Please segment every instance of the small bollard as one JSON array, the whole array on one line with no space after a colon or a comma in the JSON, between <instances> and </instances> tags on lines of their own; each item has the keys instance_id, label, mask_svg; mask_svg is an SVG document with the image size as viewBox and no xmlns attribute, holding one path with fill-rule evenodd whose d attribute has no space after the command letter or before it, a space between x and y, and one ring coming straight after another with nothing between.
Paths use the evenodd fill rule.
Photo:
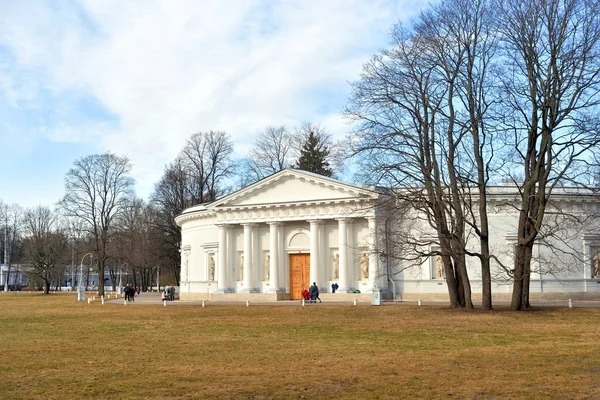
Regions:
<instances>
[{"instance_id":1,"label":"small bollard","mask_svg":"<svg viewBox=\"0 0 600 400\"><path fill-rule=\"evenodd\" d=\"M353 304L355 306L357 306L357 300L355 297Z\"/></svg>"},{"instance_id":2,"label":"small bollard","mask_svg":"<svg viewBox=\"0 0 600 400\"><path fill-rule=\"evenodd\" d=\"M127 305L127 301L125 298L123 304L126 305Z\"/></svg>"},{"instance_id":3,"label":"small bollard","mask_svg":"<svg viewBox=\"0 0 600 400\"><path fill-rule=\"evenodd\" d=\"M167 305L167 301L165 300L163 300L163 304L165 308Z\"/></svg>"},{"instance_id":4,"label":"small bollard","mask_svg":"<svg viewBox=\"0 0 600 400\"><path fill-rule=\"evenodd\" d=\"M573 308L572 303L572 299L569 299L568 304L569 308Z\"/></svg>"},{"instance_id":5,"label":"small bollard","mask_svg":"<svg viewBox=\"0 0 600 400\"><path fill-rule=\"evenodd\" d=\"M250 303L248 299L246 302L246 306L249 307Z\"/></svg>"},{"instance_id":6,"label":"small bollard","mask_svg":"<svg viewBox=\"0 0 600 400\"><path fill-rule=\"evenodd\" d=\"M91 298L88 297L87 301L89 305L90 303L91 305Z\"/></svg>"},{"instance_id":7,"label":"small bollard","mask_svg":"<svg viewBox=\"0 0 600 400\"><path fill-rule=\"evenodd\" d=\"M301 302L302 307L306 306L305 305L305 299L303 298Z\"/></svg>"},{"instance_id":8,"label":"small bollard","mask_svg":"<svg viewBox=\"0 0 600 400\"><path fill-rule=\"evenodd\" d=\"M101 304L104 305L105 301L104 302L104 298L102 295L101 300Z\"/></svg>"},{"instance_id":9,"label":"small bollard","mask_svg":"<svg viewBox=\"0 0 600 400\"><path fill-rule=\"evenodd\" d=\"M108 299L112 298L111 297L110 293L109 295L108 293Z\"/></svg>"},{"instance_id":10,"label":"small bollard","mask_svg":"<svg viewBox=\"0 0 600 400\"><path fill-rule=\"evenodd\" d=\"M206 301L202 300L202 307L205 307L205 302Z\"/></svg>"},{"instance_id":11,"label":"small bollard","mask_svg":"<svg viewBox=\"0 0 600 400\"><path fill-rule=\"evenodd\" d=\"M420 299L418 299L418 306L421 306L422 304L422 300Z\"/></svg>"}]
</instances>

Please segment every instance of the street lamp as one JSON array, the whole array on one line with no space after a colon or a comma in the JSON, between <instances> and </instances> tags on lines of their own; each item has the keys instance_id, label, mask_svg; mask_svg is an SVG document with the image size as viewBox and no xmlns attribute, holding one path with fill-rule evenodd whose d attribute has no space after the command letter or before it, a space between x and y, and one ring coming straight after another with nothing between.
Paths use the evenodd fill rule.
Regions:
<instances>
[{"instance_id":1,"label":"street lamp","mask_svg":"<svg viewBox=\"0 0 600 400\"><path fill-rule=\"evenodd\" d=\"M80 265L79 281L78 290L78 295L77 300L80 301L84 301L84 297L83 278L83 262L86 256L90 255L93 261L93 253L86 253L82 258Z\"/></svg>"}]
</instances>

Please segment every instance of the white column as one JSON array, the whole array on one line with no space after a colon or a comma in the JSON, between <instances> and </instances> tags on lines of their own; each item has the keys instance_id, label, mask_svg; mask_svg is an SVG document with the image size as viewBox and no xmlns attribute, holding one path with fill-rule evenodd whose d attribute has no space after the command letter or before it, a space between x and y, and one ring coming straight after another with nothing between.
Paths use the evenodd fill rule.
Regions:
<instances>
[{"instance_id":1,"label":"white column","mask_svg":"<svg viewBox=\"0 0 600 400\"><path fill-rule=\"evenodd\" d=\"M378 230L377 219L373 217L368 218L368 224L369 238L368 242L369 264L368 270L370 287L373 289L378 289L382 287L382 273L379 267L379 259L377 250L378 248L377 244L379 231Z\"/></svg>"},{"instance_id":2,"label":"white column","mask_svg":"<svg viewBox=\"0 0 600 400\"><path fill-rule=\"evenodd\" d=\"M339 254L339 286L338 291L340 292L349 291L348 272L348 258L347 235L347 220L343 218L338 220L338 248Z\"/></svg>"},{"instance_id":3,"label":"white column","mask_svg":"<svg viewBox=\"0 0 600 400\"><path fill-rule=\"evenodd\" d=\"M228 268L228 256L227 235L228 227L224 225L218 225L218 260L216 268L217 268L217 292L229 292L231 288L230 288Z\"/></svg>"},{"instance_id":4,"label":"white column","mask_svg":"<svg viewBox=\"0 0 600 400\"><path fill-rule=\"evenodd\" d=\"M312 285L313 282L319 282L319 270L318 272L319 264L319 228L321 221L317 220L309 220L310 226L310 284Z\"/></svg>"},{"instance_id":5,"label":"white column","mask_svg":"<svg viewBox=\"0 0 600 400\"><path fill-rule=\"evenodd\" d=\"M253 273L252 268L252 262L253 258L252 249L252 238L253 224L243 224L244 232L244 252L243 275L243 283L242 290L247 292L251 291L252 287L252 277Z\"/></svg>"},{"instance_id":6,"label":"white column","mask_svg":"<svg viewBox=\"0 0 600 400\"><path fill-rule=\"evenodd\" d=\"M236 243L235 239L234 230L231 225L226 231L227 251L227 266L228 270L227 273L228 285L231 289L231 292L235 292L237 287L236 280L237 282L237 277L235 273L235 269L238 265L237 262L237 258Z\"/></svg>"},{"instance_id":7,"label":"white column","mask_svg":"<svg viewBox=\"0 0 600 400\"><path fill-rule=\"evenodd\" d=\"M269 223L270 230L270 234L269 238L270 242L269 250L270 258L270 283L269 292L279 292L280 288L280 281L279 274L280 270L279 259L280 255L279 240L279 223L273 222L275 223Z\"/></svg>"}]
</instances>

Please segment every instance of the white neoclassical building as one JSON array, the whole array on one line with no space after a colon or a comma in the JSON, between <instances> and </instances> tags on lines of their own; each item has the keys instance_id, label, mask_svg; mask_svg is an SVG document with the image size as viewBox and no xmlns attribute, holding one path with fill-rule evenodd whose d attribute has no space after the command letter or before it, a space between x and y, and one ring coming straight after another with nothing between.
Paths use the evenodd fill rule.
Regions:
<instances>
[{"instance_id":1,"label":"white neoclassical building","mask_svg":"<svg viewBox=\"0 0 600 400\"><path fill-rule=\"evenodd\" d=\"M388 216L379 208L386 195L385 190L352 185L305 171L284 170L209 204L187 208L175 221L182 228L180 296L182 300L203 299L218 300L271 300L300 299L302 290L316 282L324 300L347 300L358 296L367 300L380 289L388 298L448 298L445 282L436 257L411 258L411 264L391 256L394 250L385 247L397 242L389 226L402 226L403 220L388 220L408 217ZM569 223L556 220L557 229L536 245L532 266L531 297L600 297L600 227L596 216L600 210L598 199L589 193L573 191L556 195L556 201L570 210L572 215L580 215L586 218L567 218ZM512 205L516 200L514 188L498 187L490 189L488 209L491 235L491 249L506 265L510 265L516 236L517 215ZM432 229L418 218L412 218L407 231L424 239L424 252L435 251ZM509 296L513 285L497 264L493 272L495 298ZM474 297L480 293L481 283L477 260L469 259L469 271ZM478 247L474 237L470 236L470 246ZM334 283L338 289L332 294Z\"/></svg>"}]
</instances>

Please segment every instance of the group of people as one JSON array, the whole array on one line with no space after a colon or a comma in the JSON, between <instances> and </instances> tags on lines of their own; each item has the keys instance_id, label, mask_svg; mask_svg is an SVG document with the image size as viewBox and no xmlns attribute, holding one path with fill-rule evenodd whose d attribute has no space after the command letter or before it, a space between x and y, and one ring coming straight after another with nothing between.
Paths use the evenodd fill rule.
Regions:
<instances>
[{"instance_id":1,"label":"group of people","mask_svg":"<svg viewBox=\"0 0 600 400\"><path fill-rule=\"evenodd\" d=\"M135 295L140 293L140 289L139 287L135 288L129 283L123 288L123 292L125 296L125 300L128 301L135 301Z\"/></svg>"},{"instance_id":2,"label":"group of people","mask_svg":"<svg viewBox=\"0 0 600 400\"><path fill-rule=\"evenodd\" d=\"M320 298L319 297L319 290L317 285L314 281L313 283L309 288L308 290L306 289L303 290L302 295L303 299L312 303L316 303L316 301L322 302Z\"/></svg>"},{"instance_id":3,"label":"group of people","mask_svg":"<svg viewBox=\"0 0 600 400\"><path fill-rule=\"evenodd\" d=\"M175 286L171 285L167 285L161 294L161 298L163 301L166 300L172 301L175 300Z\"/></svg>"}]
</instances>

